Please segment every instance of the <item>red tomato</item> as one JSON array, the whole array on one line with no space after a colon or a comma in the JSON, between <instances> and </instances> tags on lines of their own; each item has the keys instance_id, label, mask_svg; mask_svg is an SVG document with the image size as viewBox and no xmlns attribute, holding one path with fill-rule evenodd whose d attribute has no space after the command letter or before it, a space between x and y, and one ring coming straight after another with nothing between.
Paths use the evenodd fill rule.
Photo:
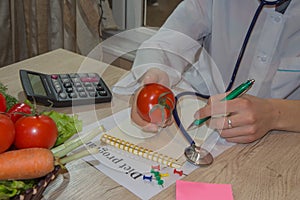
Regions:
<instances>
[{"instance_id":1,"label":"red tomato","mask_svg":"<svg viewBox=\"0 0 300 200\"><path fill-rule=\"evenodd\" d=\"M9 109L9 111L7 112L10 117L14 123L20 118L26 114L30 114L31 112L31 108L28 104L24 103L18 103L14 105Z\"/></svg>"},{"instance_id":2,"label":"red tomato","mask_svg":"<svg viewBox=\"0 0 300 200\"><path fill-rule=\"evenodd\" d=\"M162 126L171 119L173 109L174 109L175 98L173 92L168 88L162 85L155 83L151 83L143 86L143 87L140 91L137 98L137 111L143 120Z\"/></svg>"},{"instance_id":3,"label":"red tomato","mask_svg":"<svg viewBox=\"0 0 300 200\"><path fill-rule=\"evenodd\" d=\"M34 147L47 148L49 149L53 147L56 141L58 135L58 131L55 122L49 117L45 115L36 115L34 116L25 116L19 119L15 124L16 133L15 138L14 144L17 149L32 148Z\"/></svg>"},{"instance_id":4,"label":"red tomato","mask_svg":"<svg viewBox=\"0 0 300 200\"><path fill-rule=\"evenodd\" d=\"M6 100L3 94L1 92L0 94L0 112L5 112L7 108L6 104Z\"/></svg>"},{"instance_id":5,"label":"red tomato","mask_svg":"<svg viewBox=\"0 0 300 200\"><path fill-rule=\"evenodd\" d=\"M15 134L15 129L14 125L12 121L9 117L4 114L0 114L0 153L1 153L7 150L12 144L14 140Z\"/></svg>"}]
</instances>

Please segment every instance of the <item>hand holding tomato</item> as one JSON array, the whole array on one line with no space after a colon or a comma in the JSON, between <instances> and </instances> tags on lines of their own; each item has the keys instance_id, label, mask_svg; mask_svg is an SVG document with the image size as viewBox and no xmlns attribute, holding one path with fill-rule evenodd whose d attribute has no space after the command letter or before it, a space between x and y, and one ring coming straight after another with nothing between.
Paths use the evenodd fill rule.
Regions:
<instances>
[{"instance_id":1,"label":"hand holding tomato","mask_svg":"<svg viewBox=\"0 0 300 200\"><path fill-rule=\"evenodd\" d=\"M163 126L169 122L171 120L172 116L172 112L174 108L175 98L173 92L168 88L160 84L154 83L148 83L150 84L145 84L139 92L138 95L136 103L137 103L137 111L141 118L148 122L156 124L159 126Z\"/></svg>"},{"instance_id":2,"label":"hand holding tomato","mask_svg":"<svg viewBox=\"0 0 300 200\"><path fill-rule=\"evenodd\" d=\"M138 93L134 104L132 110L132 119L138 119L141 123L137 123L139 121L135 121L139 126L143 126L143 130L149 132L157 132L159 127L164 127L172 123L172 112L174 108L175 98L173 92L169 88L157 83L150 83L144 85ZM139 114L137 117L135 113Z\"/></svg>"},{"instance_id":3,"label":"hand holding tomato","mask_svg":"<svg viewBox=\"0 0 300 200\"><path fill-rule=\"evenodd\" d=\"M56 141L58 134L57 126L51 117L44 115L35 115L33 116L25 116L16 121L15 125L15 129L16 131L14 144L17 149L30 148L34 147L47 148L49 149L53 147Z\"/></svg>"},{"instance_id":4,"label":"hand holding tomato","mask_svg":"<svg viewBox=\"0 0 300 200\"><path fill-rule=\"evenodd\" d=\"M156 123L151 123L145 120L138 114L137 107L137 99L140 89L134 96L131 112L131 118L133 122L139 126L141 126L143 131L150 132L157 132L159 128L159 127ZM163 85L167 87L169 86L169 78L167 73L157 68L151 68L145 73L141 79L141 82L144 84L153 83L157 83ZM163 125L165 126L169 125L172 123L172 119L165 124Z\"/></svg>"}]
</instances>

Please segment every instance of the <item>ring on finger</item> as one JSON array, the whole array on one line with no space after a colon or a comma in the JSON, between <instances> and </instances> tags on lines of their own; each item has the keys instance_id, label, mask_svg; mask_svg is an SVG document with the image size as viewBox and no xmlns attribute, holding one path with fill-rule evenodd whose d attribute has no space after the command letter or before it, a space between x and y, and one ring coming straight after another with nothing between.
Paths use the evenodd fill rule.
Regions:
<instances>
[{"instance_id":1,"label":"ring on finger","mask_svg":"<svg viewBox=\"0 0 300 200\"><path fill-rule=\"evenodd\" d=\"M232 122L228 116L227 118L228 126L230 129L233 128Z\"/></svg>"}]
</instances>

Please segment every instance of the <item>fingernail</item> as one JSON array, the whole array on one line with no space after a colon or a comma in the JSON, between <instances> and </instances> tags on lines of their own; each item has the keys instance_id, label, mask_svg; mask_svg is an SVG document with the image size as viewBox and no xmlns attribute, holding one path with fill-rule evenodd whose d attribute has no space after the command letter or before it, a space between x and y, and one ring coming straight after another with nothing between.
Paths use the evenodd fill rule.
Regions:
<instances>
[{"instance_id":1,"label":"fingernail","mask_svg":"<svg viewBox=\"0 0 300 200\"><path fill-rule=\"evenodd\" d=\"M200 113L199 112L195 112L194 117L195 119L199 119L200 117Z\"/></svg>"},{"instance_id":2,"label":"fingernail","mask_svg":"<svg viewBox=\"0 0 300 200\"><path fill-rule=\"evenodd\" d=\"M142 128L143 131L148 132L152 132L153 133L158 132L158 126L154 124L149 124L145 126Z\"/></svg>"}]
</instances>

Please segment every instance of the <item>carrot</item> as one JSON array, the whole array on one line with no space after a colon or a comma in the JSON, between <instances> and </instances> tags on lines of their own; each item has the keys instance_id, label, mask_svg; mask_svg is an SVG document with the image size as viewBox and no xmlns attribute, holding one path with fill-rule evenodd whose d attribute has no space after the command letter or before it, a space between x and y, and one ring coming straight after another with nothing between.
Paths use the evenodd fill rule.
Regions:
<instances>
[{"instance_id":1,"label":"carrot","mask_svg":"<svg viewBox=\"0 0 300 200\"><path fill-rule=\"evenodd\" d=\"M95 129L82 138L77 138L72 141L68 142L50 150L45 148L30 148L15 150L8 151L0 154L0 180L22 180L39 178L44 176L54 170L55 165L65 166L65 164L91 154L95 154L99 152L99 149L96 147L92 148L88 148L80 152L75 153L69 156L67 154L84 143L95 137L99 132L97 129ZM103 127L101 125L100 130L103 131Z\"/></svg>"},{"instance_id":2,"label":"carrot","mask_svg":"<svg viewBox=\"0 0 300 200\"><path fill-rule=\"evenodd\" d=\"M27 148L29 149L24 149L8 151L0 154L0 180L19 180L32 179L44 176L50 172L54 170L54 157L51 151L47 149L43 148Z\"/></svg>"}]
</instances>

